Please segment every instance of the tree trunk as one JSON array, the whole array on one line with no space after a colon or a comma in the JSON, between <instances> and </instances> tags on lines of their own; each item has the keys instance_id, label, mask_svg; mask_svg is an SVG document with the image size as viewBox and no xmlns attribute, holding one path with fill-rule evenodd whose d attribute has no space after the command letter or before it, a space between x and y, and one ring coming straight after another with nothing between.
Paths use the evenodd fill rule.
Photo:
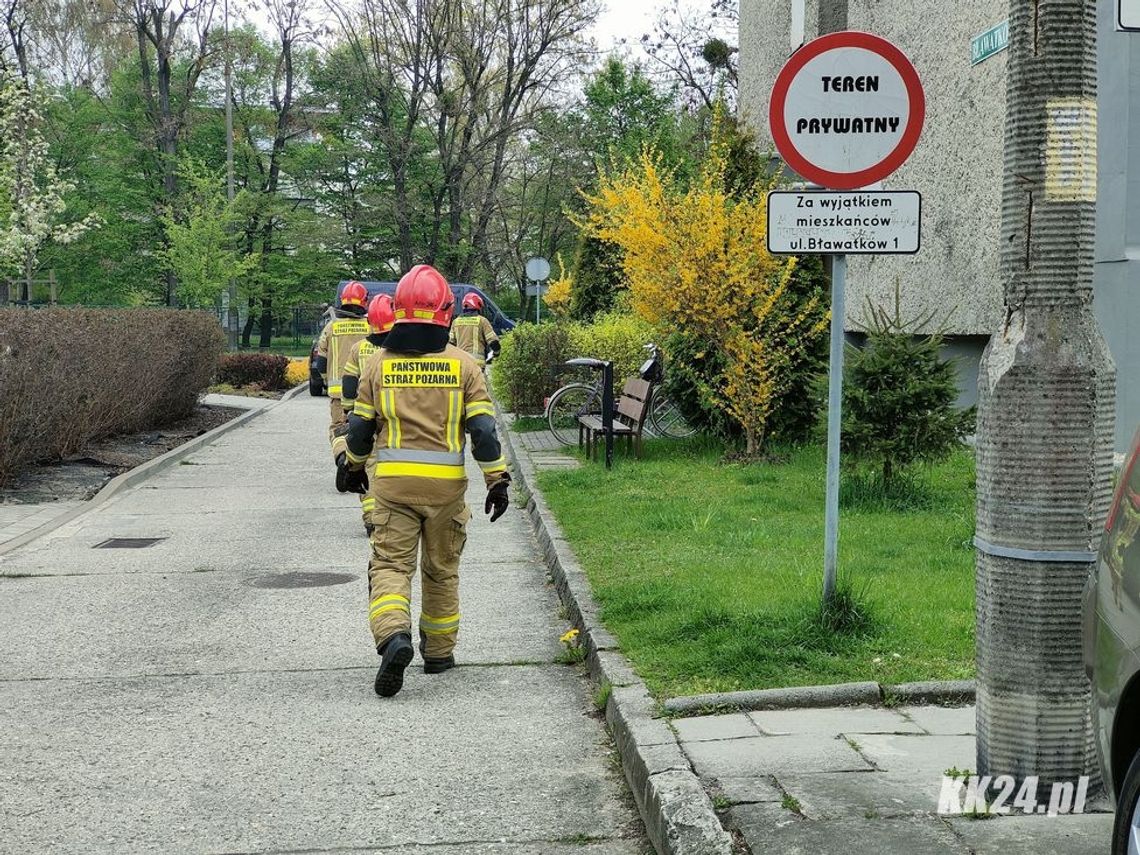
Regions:
<instances>
[{"instance_id":1,"label":"tree trunk","mask_svg":"<svg viewBox=\"0 0 1140 855\"><path fill-rule=\"evenodd\" d=\"M243 328L241 344L242 348L249 348L251 344L252 333L255 322L255 311L256 303L254 297L248 298L248 308L247 317Z\"/></svg>"},{"instance_id":2,"label":"tree trunk","mask_svg":"<svg viewBox=\"0 0 1140 855\"><path fill-rule=\"evenodd\" d=\"M269 294L262 297L262 309L259 326L260 335L259 340L259 348L268 348L272 345L273 325L273 319L272 298Z\"/></svg>"},{"instance_id":3,"label":"tree trunk","mask_svg":"<svg viewBox=\"0 0 1140 855\"><path fill-rule=\"evenodd\" d=\"M1041 788L1096 772L1088 711L1090 694L1081 654L1081 592L1097 550L1110 495L1115 372L1091 308L1096 188L1096 3L1092 0L1011 0L1001 253L1006 319L992 338L981 363L977 445L977 766L979 775L1039 776Z\"/></svg>"}]
</instances>

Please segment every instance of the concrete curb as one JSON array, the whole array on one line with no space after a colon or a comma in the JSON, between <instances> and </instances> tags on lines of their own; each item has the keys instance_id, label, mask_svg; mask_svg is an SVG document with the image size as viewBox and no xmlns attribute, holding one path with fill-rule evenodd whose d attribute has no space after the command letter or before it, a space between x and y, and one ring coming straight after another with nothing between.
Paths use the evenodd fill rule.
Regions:
<instances>
[{"instance_id":1,"label":"concrete curb","mask_svg":"<svg viewBox=\"0 0 1140 855\"><path fill-rule=\"evenodd\" d=\"M767 710L889 704L932 704L952 706L973 703L975 696L975 681L928 681L904 684L885 685L874 682L864 682L817 686L796 687L709 694L672 698L665 701L663 707L667 713L677 716L705 715L718 712L744 710Z\"/></svg>"},{"instance_id":2,"label":"concrete curb","mask_svg":"<svg viewBox=\"0 0 1140 855\"><path fill-rule=\"evenodd\" d=\"M621 758L622 766L652 844L659 855L732 855L733 843L714 811L713 805L686 758L671 728L657 714L655 703L619 648L616 639L604 628L585 573L577 561L537 486L534 469L527 455L518 454L502 414L497 409L497 419L504 450L514 465L514 484L526 493L528 514L559 596L587 651L586 663L592 678L601 686L611 686L605 709L605 719Z\"/></svg>"},{"instance_id":3,"label":"concrete curb","mask_svg":"<svg viewBox=\"0 0 1140 855\"><path fill-rule=\"evenodd\" d=\"M80 506L64 512L51 520L0 545L0 556L7 554L53 531L104 504L119 493L144 481L175 464L223 435L244 425L261 414L297 396L306 386L302 384L290 390L278 400L265 406L251 409L223 424L194 438L171 450L115 477L106 484L90 499Z\"/></svg>"}]
</instances>

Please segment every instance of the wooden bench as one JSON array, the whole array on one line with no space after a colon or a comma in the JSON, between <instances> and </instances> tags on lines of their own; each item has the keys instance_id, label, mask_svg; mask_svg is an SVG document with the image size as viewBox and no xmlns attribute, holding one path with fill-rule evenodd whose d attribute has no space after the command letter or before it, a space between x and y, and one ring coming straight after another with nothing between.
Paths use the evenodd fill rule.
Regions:
<instances>
[{"instance_id":1,"label":"wooden bench","mask_svg":"<svg viewBox=\"0 0 1140 855\"><path fill-rule=\"evenodd\" d=\"M651 386L647 381L637 378L632 378L626 381L616 407L612 428L615 437L626 437L627 449L633 448L637 458L641 458L642 446L642 432L648 410ZM579 416L579 447L585 446L587 457L596 459L600 439L604 444L605 430L601 415L591 415Z\"/></svg>"}]
</instances>

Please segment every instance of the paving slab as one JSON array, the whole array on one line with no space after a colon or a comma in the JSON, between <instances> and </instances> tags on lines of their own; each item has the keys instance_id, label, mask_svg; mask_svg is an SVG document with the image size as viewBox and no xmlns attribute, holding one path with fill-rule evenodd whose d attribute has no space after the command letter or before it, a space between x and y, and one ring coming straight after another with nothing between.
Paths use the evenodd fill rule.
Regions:
<instances>
[{"instance_id":1,"label":"paving slab","mask_svg":"<svg viewBox=\"0 0 1140 855\"><path fill-rule=\"evenodd\" d=\"M922 729L894 710L877 707L842 707L814 709L757 711L748 714L754 724L766 735L781 735L808 734L834 737L843 734L897 733L923 733Z\"/></svg>"},{"instance_id":2,"label":"paving slab","mask_svg":"<svg viewBox=\"0 0 1140 855\"><path fill-rule=\"evenodd\" d=\"M1087 814L1085 815L1049 817L1043 816L1003 816L991 819L979 820L962 817L949 818L949 824L956 834L973 850L984 855L1040 855L1044 853L1062 853L1066 855L1103 855L1111 849L1113 814Z\"/></svg>"},{"instance_id":3,"label":"paving slab","mask_svg":"<svg viewBox=\"0 0 1140 855\"><path fill-rule=\"evenodd\" d=\"M731 809L732 821L740 830L754 852L775 853L782 855L814 855L855 852L884 855L974 855L939 819L915 817L870 819L861 817L827 821L797 820L775 820L770 805L743 805Z\"/></svg>"},{"instance_id":4,"label":"paving slab","mask_svg":"<svg viewBox=\"0 0 1140 855\"><path fill-rule=\"evenodd\" d=\"M903 707L898 711L929 734L946 735L976 735L976 708L971 705L962 707L945 707L937 706Z\"/></svg>"},{"instance_id":5,"label":"paving slab","mask_svg":"<svg viewBox=\"0 0 1140 855\"><path fill-rule=\"evenodd\" d=\"M805 816L814 820L841 819L850 817L928 815L936 811L941 779L929 782L926 786L919 785L911 778L874 771L857 773L810 773L788 772L776 775L778 786L797 799Z\"/></svg>"},{"instance_id":6,"label":"paving slab","mask_svg":"<svg viewBox=\"0 0 1140 855\"><path fill-rule=\"evenodd\" d=\"M377 660L367 628L365 570L370 547L362 532L356 497L334 493L324 428L327 401L296 397L195 454L194 465L174 467L0 561L0 852L181 852L354 851L642 855L645 838L581 670L553 663L565 624L522 512L515 508L492 527L481 513L482 484L475 466L471 497L476 510L461 571L460 668L429 678L414 662L402 693L387 701L371 690ZM149 549L92 549L106 536L165 535L168 539Z\"/></svg>"},{"instance_id":7,"label":"paving slab","mask_svg":"<svg viewBox=\"0 0 1140 855\"><path fill-rule=\"evenodd\" d=\"M974 736L864 734L857 737L860 753L874 764L876 768L884 771L906 773L921 778L940 779L948 768L976 769L976 748Z\"/></svg>"},{"instance_id":8,"label":"paving slab","mask_svg":"<svg viewBox=\"0 0 1140 855\"><path fill-rule=\"evenodd\" d=\"M715 779L779 774L786 771L806 771L827 772L872 770L872 766L844 740L803 736L761 737L705 742L688 742L681 744L698 775Z\"/></svg>"},{"instance_id":9,"label":"paving slab","mask_svg":"<svg viewBox=\"0 0 1140 855\"><path fill-rule=\"evenodd\" d=\"M697 742L754 737L760 734L759 730L745 714L723 715L674 719L673 726L680 742Z\"/></svg>"}]
</instances>

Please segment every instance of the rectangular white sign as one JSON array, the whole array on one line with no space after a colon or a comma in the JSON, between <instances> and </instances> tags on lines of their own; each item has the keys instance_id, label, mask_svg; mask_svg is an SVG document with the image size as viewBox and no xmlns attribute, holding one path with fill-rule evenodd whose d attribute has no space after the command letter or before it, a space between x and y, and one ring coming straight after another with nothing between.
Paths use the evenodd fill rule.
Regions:
<instances>
[{"instance_id":1,"label":"rectangular white sign","mask_svg":"<svg viewBox=\"0 0 1140 855\"><path fill-rule=\"evenodd\" d=\"M1140 30L1140 0L1117 0L1117 29L1126 31Z\"/></svg>"},{"instance_id":2,"label":"rectangular white sign","mask_svg":"<svg viewBox=\"0 0 1140 855\"><path fill-rule=\"evenodd\" d=\"M920 249L921 215L921 194L915 191L806 191L772 191L768 197L768 250L774 254L912 254Z\"/></svg>"}]
</instances>

